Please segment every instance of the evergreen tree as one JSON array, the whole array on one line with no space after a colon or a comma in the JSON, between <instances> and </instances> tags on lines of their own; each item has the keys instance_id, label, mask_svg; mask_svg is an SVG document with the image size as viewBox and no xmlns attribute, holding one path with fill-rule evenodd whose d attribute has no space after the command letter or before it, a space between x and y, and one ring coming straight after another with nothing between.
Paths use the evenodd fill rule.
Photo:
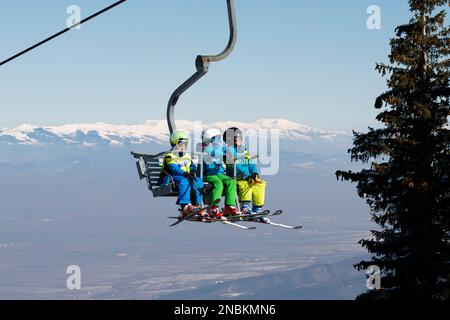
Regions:
<instances>
[{"instance_id":1,"label":"evergreen tree","mask_svg":"<svg viewBox=\"0 0 450 320\"><path fill-rule=\"evenodd\" d=\"M370 261L362 261L354 267L362 271L372 264L381 268L381 289L369 291L360 295L358 299L450 299L450 187L449 179L450 163L450 133L448 119L450 115L449 101L450 29L445 19L450 0L408 0L412 17L408 24L397 27L396 37L391 40L390 64L377 64L376 68L383 77L390 76L387 82L389 90L377 98L374 107L381 110L376 119L382 123L381 128L369 128L367 133L354 133L353 147L349 151L352 161L371 162L371 167L358 172L346 171L336 171L337 178L357 183L357 194L366 200L371 209L372 221L378 225L377 230L371 231L371 238L359 241L373 255Z\"/></svg>"}]
</instances>

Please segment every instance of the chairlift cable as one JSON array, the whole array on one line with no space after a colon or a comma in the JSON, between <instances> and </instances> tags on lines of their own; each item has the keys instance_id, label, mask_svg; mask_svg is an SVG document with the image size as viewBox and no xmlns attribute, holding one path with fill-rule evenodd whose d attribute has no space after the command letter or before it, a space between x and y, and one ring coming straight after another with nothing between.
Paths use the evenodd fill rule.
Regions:
<instances>
[{"instance_id":1,"label":"chairlift cable","mask_svg":"<svg viewBox=\"0 0 450 320\"><path fill-rule=\"evenodd\" d=\"M75 24L45 39L26 49L1 62L0 61L0 66L1 66L27 53L48 42L60 36L74 28L106 12L123 3L127 1L128 0L120 0L109 6L97 12Z\"/></svg>"}]
</instances>

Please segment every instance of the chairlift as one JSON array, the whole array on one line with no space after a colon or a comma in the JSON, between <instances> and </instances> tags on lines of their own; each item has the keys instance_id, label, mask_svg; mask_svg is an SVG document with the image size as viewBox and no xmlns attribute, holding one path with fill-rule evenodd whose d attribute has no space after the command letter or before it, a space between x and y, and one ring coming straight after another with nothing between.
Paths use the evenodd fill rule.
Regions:
<instances>
[{"instance_id":1,"label":"chairlift","mask_svg":"<svg viewBox=\"0 0 450 320\"><path fill-rule=\"evenodd\" d=\"M167 122L169 130L169 135L176 130L175 115L175 107L181 96L186 91L199 80L208 73L211 62L218 62L227 58L234 48L237 37L237 27L234 0L227 0L227 5L230 34L229 40L224 50L219 55L198 55L195 61L197 71L174 91L169 100L167 107ZM159 179L161 171L163 165L164 155L170 151L154 154L146 154L131 152L132 156L138 160L136 163L139 177L141 180L145 179L148 187L154 197L177 197L176 187L174 183L167 185L161 185ZM203 167L203 163L201 154L195 153L192 160L199 165L202 172Z\"/></svg>"}]
</instances>

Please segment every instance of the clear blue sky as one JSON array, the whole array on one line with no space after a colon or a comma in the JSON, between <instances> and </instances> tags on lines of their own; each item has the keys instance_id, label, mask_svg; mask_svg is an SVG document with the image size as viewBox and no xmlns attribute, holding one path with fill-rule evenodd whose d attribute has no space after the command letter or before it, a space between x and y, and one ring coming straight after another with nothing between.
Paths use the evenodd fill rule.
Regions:
<instances>
[{"instance_id":1,"label":"clear blue sky","mask_svg":"<svg viewBox=\"0 0 450 320\"><path fill-rule=\"evenodd\" d=\"M363 129L369 125L376 125L373 104L375 97L385 89L385 82L374 69L376 61L387 61L389 42L396 26L408 21L409 14L406 0L349 0L345 1L323 0L308 1L296 0L236 0L239 30L238 42L235 50L228 60L212 66L209 74L192 88L180 101L176 113L177 119L213 121L236 120L251 121L262 118L285 118L324 129ZM228 29L225 0L130 0L83 26L81 30L75 30L0 68L0 102L1 106L0 127L29 123L41 125L56 125L81 122L140 123L148 119L165 119L166 103L172 91L194 71L195 55L217 53L224 48L228 35ZM66 8L73 3L80 6L84 17L115 1L97 0L17 0L0 2L0 61L64 27L67 17ZM380 6L382 11L382 30L371 31L366 28L367 7L373 4Z\"/></svg>"}]
</instances>

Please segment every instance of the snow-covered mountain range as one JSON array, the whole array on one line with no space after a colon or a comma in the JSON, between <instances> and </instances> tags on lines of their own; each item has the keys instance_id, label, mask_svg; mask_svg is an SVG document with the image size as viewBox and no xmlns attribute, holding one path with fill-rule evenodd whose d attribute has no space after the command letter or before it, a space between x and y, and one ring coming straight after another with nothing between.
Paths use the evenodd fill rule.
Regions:
<instances>
[{"instance_id":1,"label":"snow-covered mountain range","mask_svg":"<svg viewBox=\"0 0 450 320\"><path fill-rule=\"evenodd\" d=\"M160 144L166 144L168 140L168 132L166 120L150 120L142 124L132 125L116 125L103 123L83 124L71 124L59 126L38 126L26 124L11 128L0 129L0 145L17 145L42 146L60 144L65 144L75 146L94 147L107 145L112 146L134 145L155 143ZM215 127L223 129L233 126L241 128L245 131L268 129L266 130L278 129L280 140L333 144L342 142L347 143L350 137L349 133L342 131L332 131L313 128L309 126L282 119L263 119L251 123L231 121L207 124L203 124L203 128ZM189 131L200 126L194 121L177 121L177 127Z\"/></svg>"}]
</instances>

